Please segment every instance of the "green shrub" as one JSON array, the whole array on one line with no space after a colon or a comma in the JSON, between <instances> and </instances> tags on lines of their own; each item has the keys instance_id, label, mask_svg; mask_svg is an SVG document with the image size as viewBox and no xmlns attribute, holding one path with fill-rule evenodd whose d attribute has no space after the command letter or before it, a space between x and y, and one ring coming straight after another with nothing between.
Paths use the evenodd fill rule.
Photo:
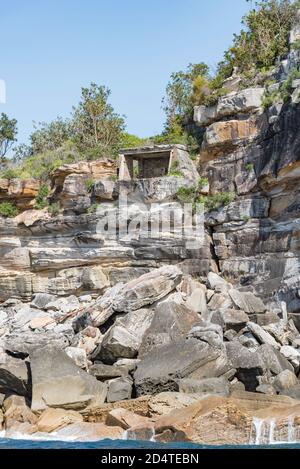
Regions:
<instances>
[{"instance_id":1,"label":"green shrub","mask_svg":"<svg viewBox=\"0 0 300 469\"><path fill-rule=\"evenodd\" d=\"M1 177L7 179L12 179L17 178L19 177L19 173L18 173L17 169L13 168L7 168L1 172Z\"/></svg>"},{"instance_id":2,"label":"green shrub","mask_svg":"<svg viewBox=\"0 0 300 469\"><path fill-rule=\"evenodd\" d=\"M180 187L178 190L176 195L178 200L182 203L193 203L197 194L197 189L194 185L193 187Z\"/></svg>"},{"instance_id":3,"label":"green shrub","mask_svg":"<svg viewBox=\"0 0 300 469\"><path fill-rule=\"evenodd\" d=\"M144 145L147 143L147 139L141 138L135 135L127 133L128 132L123 132L121 136L121 140L120 145L122 149L133 148L139 147Z\"/></svg>"},{"instance_id":4,"label":"green shrub","mask_svg":"<svg viewBox=\"0 0 300 469\"><path fill-rule=\"evenodd\" d=\"M179 178L184 177L183 173L179 170L174 170L172 171L173 170L169 171L168 176L171 177L177 177Z\"/></svg>"},{"instance_id":5,"label":"green shrub","mask_svg":"<svg viewBox=\"0 0 300 469\"><path fill-rule=\"evenodd\" d=\"M95 184L95 180L92 178L90 178L85 181L85 185L88 192L91 193L93 190Z\"/></svg>"},{"instance_id":6,"label":"green shrub","mask_svg":"<svg viewBox=\"0 0 300 469\"><path fill-rule=\"evenodd\" d=\"M212 195L201 195L197 198L196 203L201 203L205 206L204 207L208 212L212 211L217 210L223 206L226 206L233 202L236 196L236 194L232 192L222 192Z\"/></svg>"},{"instance_id":7,"label":"green shrub","mask_svg":"<svg viewBox=\"0 0 300 469\"><path fill-rule=\"evenodd\" d=\"M174 161L171 166L169 173L168 171L168 176L171 177L183 177L183 173L182 172L179 168L179 163L178 161Z\"/></svg>"},{"instance_id":8,"label":"green shrub","mask_svg":"<svg viewBox=\"0 0 300 469\"><path fill-rule=\"evenodd\" d=\"M9 202L3 202L1 203L0 204L0 215L4 217L11 218L12 218L18 215L18 210L16 206L13 203Z\"/></svg>"},{"instance_id":9,"label":"green shrub","mask_svg":"<svg viewBox=\"0 0 300 469\"><path fill-rule=\"evenodd\" d=\"M48 204L47 197L49 196L50 190L48 185L46 184L42 184L39 189L38 193L35 199L35 204L38 209L42 209L46 207Z\"/></svg>"},{"instance_id":10,"label":"green shrub","mask_svg":"<svg viewBox=\"0 0 300 469\"><path fill-rule=\"evenodd\" d=\"M247 163L245 166L246 171L251 172L254 168L254 164L252 163Z\"/></svg>"},{"instance_id":11,"label":"green shrub","mask_svg":"<svg viewBox=\"0 0 300 469\"><path fill-rule=\"evenodd\" d=\"M55 216L59 215L60 211L60 206L59 202L54 202L56 203L53 203L48 206L48 210L51 215L51 216L55 217Z\"/></svg>"},{"instance_id":12,"label":"green shrub","mask_svg":"<svg viewBox=\"0 0 300 469\"><path fill-rule=\"evenodd\" d=\"M200 177L198 181L197 187L200 192L204 187L208 185L209 182L207 178L205 177Z\"/></svg>"},{"instance_id":13,"label":"green shrub","mask_svg":"<svg viewBox=\"0 0 300 469\"><path fill-rule=\"evenodd\" d=\"M101 205L97 203L93 203L87 210L87 213L91 214L92 213L96 213L97 211L100 206Z\"/></svg>"},{"instance_id":14,"label":"green shrub","mask_svg":"<svg viewBox=\"0 0 300 469\"><path fill-rule=\"evenodd\" d=\"M110 178L110 180L114 182L118 181L118 176L116 175L112 175Z\"/></svg>"}]
</instances>

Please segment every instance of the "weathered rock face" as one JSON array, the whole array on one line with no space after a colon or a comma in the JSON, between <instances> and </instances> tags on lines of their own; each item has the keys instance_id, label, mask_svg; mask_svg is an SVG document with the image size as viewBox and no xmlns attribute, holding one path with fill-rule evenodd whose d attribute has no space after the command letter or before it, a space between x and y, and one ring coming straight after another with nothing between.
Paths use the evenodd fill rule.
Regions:
<instances>
[{"instance_id":1,"label":"weathered rock face","mask_svg":"<svg viewBox=\"0 0 300 469\"><path fill-rule=\"evenodd\" d=\"M31 356L32 390L32 410L37 411L43 410L47 407L59 407L67 409L79 409L97 406L105 401L106 393L106 386L75 365L75 363L62 351L51 346L47 346L43 348L35 350Z\"/></svg>"},{"instance_id":2,"label":"weathered rock face","mask_svg":"<svg viewBox=\"0 0 300 469\"><path fill-rule=\"evenodd\" d=\"M208 107L204 106L196 106L194 110L194 121L199 125L204 126L209 124L216 120L220 120L225 117L235 115L239 113L247 113L258 110L261 106L264 92L264 88L250 88L241 91L229 94L219 99L218 104L215 106Z\"/></svg>"},{"instance_id":3,"label":"weathered rock face","mask_svg":"<svg viewBox=\"0 0 300 469\"><path fill-rule=\"evenodd\" d=\"M249 119L255 119L258 123L255 131L244 132L247 119L233 109L229 121L220 115L217 121L206 128L203 146L199 156L199 171L209 179L210 194L221 192L235 192L236 198L234 202L207 215L206 220L211 227L215 251L221 272L229 278L231 282L254 287L258 294L267 301L274 299L286 301L288 312L295 314L294 318L297 322L297 314L300 304L298 295L300 274L298 232L299 206L297 202L299 197L298 185L299 177L299 134L297 130L300 118L299 104L286 104L279 109L275 117L269 120L272 110L260 115L255 114ZM240 142L238 128L243 129ZM203 121L201 125L207 125L207 120Z\"/></svg>"}]
</instances>

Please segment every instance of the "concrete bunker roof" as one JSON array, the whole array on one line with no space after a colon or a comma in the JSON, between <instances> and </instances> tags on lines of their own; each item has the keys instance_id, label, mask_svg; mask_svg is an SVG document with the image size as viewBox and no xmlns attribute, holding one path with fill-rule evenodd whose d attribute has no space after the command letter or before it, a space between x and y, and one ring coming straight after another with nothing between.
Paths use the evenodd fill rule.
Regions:
<instances>
[{"instance_id":1,"label":"concrete bunker roof","mask_svg":"<svg viewBox=\"0 0 300 469\"><path fill-rule=\"evenodd\" d=\"M171 144L167 145L150 145L141 147L133 148L129 148L120 150L120 154L128 157L132 157L133 159L138 158L155 158L155 157L159 158L163 157L168 156L172 150L176 148L182 150L187 150L186 145L176 144Z\"/></svg>"}]
</instances>

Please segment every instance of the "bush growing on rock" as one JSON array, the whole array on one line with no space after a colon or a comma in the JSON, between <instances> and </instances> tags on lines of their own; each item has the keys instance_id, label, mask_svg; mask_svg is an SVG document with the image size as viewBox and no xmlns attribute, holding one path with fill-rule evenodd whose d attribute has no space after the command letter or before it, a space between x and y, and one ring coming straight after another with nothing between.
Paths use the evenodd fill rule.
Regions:
<instances>
[{"instance_id":1,"label":"bush growing on rock","mask_svg":"<svg viewBox=\"0 0 300 469\"><path fill-rule=\"evenodd\" d=\"M11 218L15 217L18 213L18 209L17 208L13 203L9 202L3 202L1 203L0 204L0 215L4 217Z\"/></svg>"},{"instance_id":2,"label":"bush growing on rock","mask_svg":"<svg viewBox=\"0 0 300 469\"><path fill-rule=\"evenodd\" d=\"M36 206L38 209L42 209L46 207L48 204L47 198L49 195L50 190L48 185L46 184L42 184L36 197Z\"/></svg>"}]
</instances>

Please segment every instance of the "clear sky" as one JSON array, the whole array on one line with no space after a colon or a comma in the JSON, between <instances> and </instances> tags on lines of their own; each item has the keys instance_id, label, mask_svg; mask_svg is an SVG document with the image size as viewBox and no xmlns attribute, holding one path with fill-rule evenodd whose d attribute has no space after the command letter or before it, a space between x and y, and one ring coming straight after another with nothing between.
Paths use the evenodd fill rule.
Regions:
<instances>
[{"instance_id":1,"label":"clear sky","mask_svg":"<svg viewBox=\"0 0 300 469\"><path fill-rule=\"evenodd\" d=\"M0 112L5 112L18 120L19 142L26 142L32 129L32 121L49 121L57 116L67 117L80 96L80 87L88 85L91 81L108 86L112 90L111 101L116 111L127 116L127 131L143 136L154 135L162 130L164 115L161 109L161 100L171 72L186 68L189 63L206 62L214 68L225 50L230 45L234 31L239 32L241 17L250 8L246 0L25 0L0 0L0 78L5 80L7 88L7 103L0 105Z\"/></svg>"}]
</instances>

